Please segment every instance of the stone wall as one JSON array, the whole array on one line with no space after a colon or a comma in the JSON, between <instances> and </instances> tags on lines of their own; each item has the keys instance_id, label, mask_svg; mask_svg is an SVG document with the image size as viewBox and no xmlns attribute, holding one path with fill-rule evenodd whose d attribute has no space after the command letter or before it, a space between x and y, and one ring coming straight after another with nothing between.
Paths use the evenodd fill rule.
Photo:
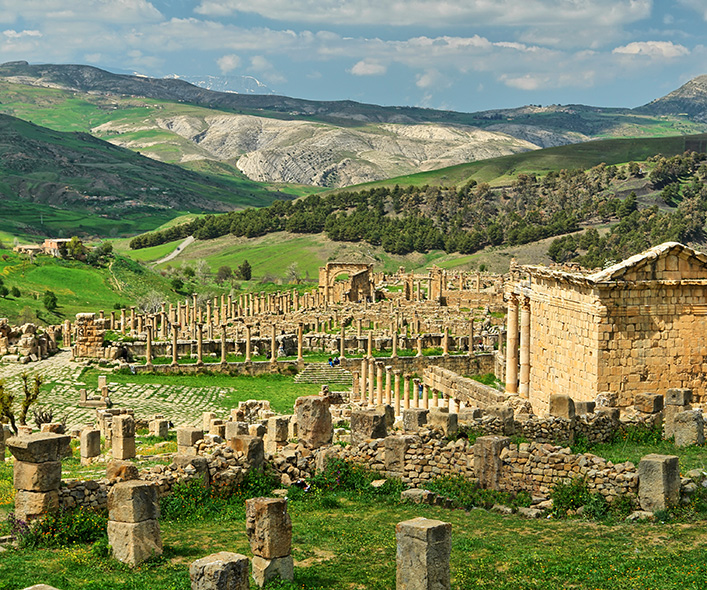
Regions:
<instances>
[{"instance_id":1,"label":"stone wall","mask_svg":"<svg viewBox=\"0 0 707 590\"><path fill-rule=\"evenodd\" d=\"M468 406L479 407L486 407L492 405L506 403L510 395L472 379L464 377L451 370L438 365L430 365L424 369L423 382L426 386L458 401L463 402Z\"/></svg>"}]
</instances>

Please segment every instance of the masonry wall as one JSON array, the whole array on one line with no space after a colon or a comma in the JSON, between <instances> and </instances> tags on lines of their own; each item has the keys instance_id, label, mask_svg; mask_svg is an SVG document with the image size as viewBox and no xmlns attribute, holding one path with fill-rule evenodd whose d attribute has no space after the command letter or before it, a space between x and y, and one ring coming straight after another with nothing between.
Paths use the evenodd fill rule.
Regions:
<instances>
[{"instance_id":1,"label":"masonry wall","mask_svg":"<svg viewBox=\"0 0 707 590\"><path fill-rule=\"evenodd\" d=\"M463 377L453 371L433 364L424 369L423 383L427 386L459 401L463 402L469 407L486 407L490 405L506 403L508 394L469 378Z\"/></svg>"}]
</instances>

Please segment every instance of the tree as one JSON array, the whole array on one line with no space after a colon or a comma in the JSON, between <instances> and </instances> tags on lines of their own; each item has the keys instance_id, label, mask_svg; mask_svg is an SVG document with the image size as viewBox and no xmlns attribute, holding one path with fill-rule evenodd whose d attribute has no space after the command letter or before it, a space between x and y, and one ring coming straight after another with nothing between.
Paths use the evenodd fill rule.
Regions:
<instances>
[{"instance_id":1,"label":"tree","mask_svg":"<svg viewBox=\"0 0 707 590\"><path fill-rule=\"evenodd\" d=\"M14 395L5 389L4 381L0 381L0 418L8 421L12 430L16 435L18 432L13 409L14 401Z\"/></svg>"},{"instance_id":2,"label":"tree","mask_svg":"<svg viewBox=\"0 0 707 590\"><path fill-rule=\"evenodd\" d=\"M58 306L57 297L55 293L49 290L46 290L43 297L43 303L45 307L48 311L52 311L56 310L57 306Z\"/></svg>"},{"instance_id":3,"label":"tree","mask_svg":"<svg viewBox=\"0 0 707 590\"><path fill-rule=\"evenodd\" d=\"M300 280L300 275L298 265L296 261L290 264L287 269L286 273L286 277L289 282L298 284Z\"/></svg>"},{"instance_id":4,"label":"tree","mask_svg":"<svg viewBox=\"0 0 707 590\"><path fill-rule=\"evenodd\" d=\"M221 284L227 280L233 277L233 272L231 268L225 265L219 267L217 271L215 279L218 284Z\"/></svg>"},{"instance_id":5,"label":"tree","mask_svg":"<svg viewBox=\"0 0 707 590\"><path fill-rule=\"evenodd\" d=\"M252 276L252 270L251 266L247 260L244 260L242 264L238 268L238 275L240 279L247 281L251 280Z\"/></svg>"},{"instance_id":6,"label":"tree","mask_svg":"<svg viewBox=\"0 0 707 590\"><path fill-rule=\"evenodd\" d=\"M18 287L17 286L13 286L10 291L13 298L19 298L21 295L21 293Z\"/></svg>"},{"instance_id":7,"label":"tree","mask_svg":"<svg viewBox=\"0 0 707 590\"><path fill-rule=\"evenodd\" d=\"M0 285L0 297L5 298L9 293L9 291L7 287L3 285Z\"/></svg>"},{"instance_id":8,"label":"tree","mask_svg":"<svg viewBox=\"0 0 707 590\"><path fill-rule=\"evenodd\" d=\"M32 404L36 402L39 396L40 390L43 380L42 376L38 374L32 375L31 386L30 383L30 375L27 373L22 373L21 376L23 387L24 398L21 403L20 413L18 419L20 425L26 425L26 420L29 409Z\"/></svg>"},{"instance_id":9,"label":"tree","mask_svg":"<svg viewBox=\"0 0 707 590\"><path fill-rule=\"evenodd\" d=\"M179 292L184 287L184 283L183 280L178 277L175 277L171 282L171 286L173 290Z\"/></svg>"}]
</instances>

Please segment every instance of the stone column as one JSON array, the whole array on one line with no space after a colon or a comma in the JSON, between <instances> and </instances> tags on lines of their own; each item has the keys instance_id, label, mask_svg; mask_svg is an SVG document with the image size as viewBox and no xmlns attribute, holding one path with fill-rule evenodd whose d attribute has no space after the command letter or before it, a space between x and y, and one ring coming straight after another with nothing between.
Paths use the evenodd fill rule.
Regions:
<instances>
[{"instance_id":1,"label":"stone column","mask_svg":"<svg viewBox=\"0 0 707 590\"><path fill-rule=\"evenodd\" d=\"M518 394L518 336L519 320L518 299L515 294L510 294L508 301L507 330L506 361L506 393Z\"/></svg>"},{"instance_id":2,"label":"stone column","mask_svg":"<svg viewBox=\"0 0 707 590\"><path fill-rule=\"evenodd\" d=\"M418 378L413 378L413 391L411 394L413 402L412 405L413 408L421 408L420 388L421 380Z\"/></svg>"},{"instance_id":3,"label":"stone column","mask_svg":"<svg viewBox=\"0 0 707 590\"><path fill-rule=\"evenodd\" d=\"M172 360L171 365L174 367L178 366L178 340L179 326L175 324L172 324Z\"/></svg>"},{"instance_id":4,"label":"stone column","mask_svg":"<svg viewBox=\"0 0 707 590\"><path fill-rule=\"evenodd\" d=\"M392 336L392 347L391 358L397 358L398 356L398 339L397 326L396 329L393 333Z\"/></svg>"},{"instance_id":5,"label":"stone column","mask_svg":"<svg viewBox=\"0 0 707 590\"><path fill-rule=\"evenodd\" d=\"M638 466L639 485L638 496L641 508L647 511L667 510L679 504L681 482L678 462L679 458L675 456L656 454L650 454L643 457Z\"/></svg>"},{"instance_id":6,"label":"stone column","mask_svg":"<svg viewBox=\"0 0 707 590\"><path fill-rule=\"evenodd\" d=\"M418 357L422 357L423 355L422 339L422 335L418 335L417 340L417 352L416 356Z\"/></svg>"},{"instance_id":7,"label":"stone column","mask_svg":"<svg viewBox=\"0 0 707 590\"><path fill-rule=\"evenodd\" d=\"M221 365L227 365L226 346L226 325L221 323Z\"/></svg>"},{"instance_id":8,"label":"stone column","mask_svg":"<svg viewBox=\"0 0 707 590\"><path fill-rule=\"evenodd\" d=\"M474 352L474 319L471 317L469 329L468 352L469 356L473 356ZM500 347L500 342L499 345Z\"/></svg>"},{"instance_id":9,"label":"stone column","mask_svg":"<svg viewBox=\"0 0 707 590\"><path fill-rule=\"evenodd\" d=\"M445 357L449 356L449 328L445 326L443 337L443 356Z\"/></svg>"},{"instance_id":10,"label":"stone column","mask_svg":"<svg viewBox=\"0 0 707 590\"><path fill-rule=\"evenodd\" d=\"M302 321L298 325L297 336L298 334L297 351L297 359L298 363L303 362L303 332L304 330Z\"/></svg>"},{"instance_id":11,"label":"stone column","mask_svg":"<svg viewBox=\"0 0 707 590\"><path fill-rule=\"evenodd\" d=\"M385 385L384 389L385 395L385 403L388 405L392 405L392 365L385 365Z\"/></svg>"},{"instance_id":12,"label":"stone column","mask_svg":"<svg viewBox=\"0 0 707 590\"><path fill-rule=\"evenodd\" d=\"M375 385L375 364L373 359L368 359L368 407L374 407L375 405L374 389Z\"/></svg>"},{"instance_id":13,"label":"stone column","mask_svg":"<svg viewBox=\"0 0 707 590\"><path fill-rule=\"evenodd\" d=\"M277 353L276 330L276 326L274 323L271 327L271 354L270 363L277 363Z\"/></svg>"},{"instance_id":14,"label":"stone column","mask_svg":"<svg viewBox=\"0 0 707 590\"><path fill-rule=\"evenodd\" d=\"M115 311L111 311L110 326L110 330L113 331L116 329L116 316Z\"/></svg>"},{"instance_id":15,"label":"stone column","mask_svg":"<svg viewBox=\"0 0 707 590\"><path fill-rule=\"evenodd\" d=\"M198 322L197 327L197 366L204 366L203 357L203 324Z\"/></svg>"},{"instance_id":16,"label":"stone column","mask_svg":"<svg viewBox=\"0 0 707 590\"><path fill-rule=\"evenodd\" d=\"M376 405L381 405L383 402L383 371L384 367L382 362L376 362Z\"/></svg>"},{"instance_id":17,"label":"stone column","mask_svg":"<svg viewBox=\"0 0 707 590\"><path fill-rule=\"evenodd\" d=\"M271 580L278 577L284 580L293 580L293 560L291 554L292 526L291 520L287 511L287 500L282 498L265 498L261 497L246 500L246 531L254 557L252 561L253 569L253 577L257 585L261 587Z\"/></svg>"},{"instance_id":18,"label":"stone column","mask_svg":"<svg viewBox=\"0 0 707 590\"><path fill-rule=\"evenodd\" d=\"M368 369L368 365L367 361L364 357L361 361L360 380L359 402L365 406L366 401L367 381Z\"/></svg>"},{"instance_id":19,"label":"stone column","mask_svg":"<svg viewBox=\"0 0 707 590\"><path fill-rule=\"evenodd\" d=\"M360 339L362 335L362 331L361 318L357 318L356 323L356 330L357 338Z\"/></svg>"},{"instance_id":20,"label":"stone column","mask_svg":"<svg viewBox=\"0 0 707 590\"><path fill-rule=\"evenodd\" d=\"M109 517L107 531L109 544L116 559L132 566L136 566L153 556L162 555L162 544L159 523L159 509L156 486L152 483L141 480L131 480L115 484L108 495L108 503Z\"/></svg>"},{"instance_id":21,"label":"stone column","mask_svg":"<svg viewBox=\"0 0 707 590\"><path fill-rule=\"evenodd\" d=\"M396 564L397 568L396 581L396 590L449 590L451 586L450 577L451 533L452 524L419 517L414 519L398 523L396 527L397 555Z\"/></svg>"},{"instance_id":22,"label":"stone column","mask_svg":"<svg viewBox=\"0 0 707 590\"><path fill-rule=\"evenodd\" d=\"M71 348L71 323L68 319L64 321L63 328L63 348Z\"/></svg>"},{"instance_id":23,"label":"stone column","mask_svg":"<svg viewBox=\"0 0 707 590\"><path fill-rule=\"evenodd\" d=\"M400 369L393 370L394 378L394 403L393 405L394 409L394 413L396 417L400 415L401 406L400 389L400 385L401 371Z\"/></svg>"},{"instance_id":24,"label":"stone column","mask_svg":"<svg viewBox=\"0 0 707 590\"><path fill-rule=\"evenodd\" d=\"M520 374L519 395L525 399L529 399L530 373L530 302L529 298L524 298L521 309L520 328Z\"/></svg>"},{"instance_id":25,"label":"stone column","mask_svg":"<svg viewBox=\"0 0 707 590\"><path fill-rule=\"evenodd\" d=\"M405 374L403 378L403 409L410 409L410 374Z\"/></svg>"},{"instance_id":26,"label":"stone column","mask_svg":"<svg viewBox=\"0 0 707 590\"><path fill-rule=\"evenodd\" d=\"M87 466L92 462L94 458L100 456L100 430L95 430L89 427L88 427L81 431L80 438L80 448L81 466Z\"/></svg>"},{"instance_id":27,"label":"stone column","mask_svg":"<svg viewBox=\"0 0 707 590\"><path fill-rule=\"evenodd\" d=\"M245 362L251 362L251 329L250 325L246 325L246 332L245 337L246 341L245 346L246 346L245 357Z\"/></svg>"},{"instance_id":28,"label":"stone column","mask_svg":"<svg viewBox=\"0 0 707 590\"><path fill-rule=\"evenodd\" d=\"M433 408L437 408L438 406L438 390L433 388L432 390L432 394L431 407Z\"/></svg>"},{"instance_id":29,"label":"stone column","mask_svg":"<svg viewBox=\"0 0 707 590\"><path fill-rule=\"evenodd\" d=\"M346 358L345 357L345 328L342 322L341 326L340 347L340 353L339 357L342 359Z\"/></svg>"},{"instance_id":30,"label":"stone column","mask_svg":"<svg viewBox=\"0 0 707 590\"><path fill-rule=\"evenodd\" d=\"M422 387L422 406L425 410L429 408L429 397L428 388L423 382Z\"/></svg>"},{"instance_id":31,"label":"stone column","mask_svg":"<svg viewBox=\"0 0 707 590\"><path fill-rule=\"evenodd\" d=\"M146 328L146 367L152 367L152 325L148 325Z\"/></svg>"},{"instance_id":32,"label":"stone column","mask_svg":"<svg viewBox=\"0 0 707 590\"><path fill-rule=\"evenodd\" d=\"M367 357L369 358L373 358L373 334L371 329L368 334L367 347Z\"/></svg>"}]
</instances>

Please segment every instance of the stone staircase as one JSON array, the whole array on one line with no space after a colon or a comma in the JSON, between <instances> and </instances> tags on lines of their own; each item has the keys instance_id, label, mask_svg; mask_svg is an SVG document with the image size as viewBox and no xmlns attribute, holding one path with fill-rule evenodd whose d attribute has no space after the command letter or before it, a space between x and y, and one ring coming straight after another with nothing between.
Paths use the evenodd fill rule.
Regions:
<instances>
[{"instance_id":1,"label":"stone staircase","mask_svg":"<svg viewBox=\"0 0 707 590\"><path fill-rule=\"evenodd\" d=\"M304 370L297 374L293 380L297 383L307 383L337 385L352 387L352 374L339 366L332 367L327 363L311 363L306 366Z\"/></svg>"}]
</instances>

